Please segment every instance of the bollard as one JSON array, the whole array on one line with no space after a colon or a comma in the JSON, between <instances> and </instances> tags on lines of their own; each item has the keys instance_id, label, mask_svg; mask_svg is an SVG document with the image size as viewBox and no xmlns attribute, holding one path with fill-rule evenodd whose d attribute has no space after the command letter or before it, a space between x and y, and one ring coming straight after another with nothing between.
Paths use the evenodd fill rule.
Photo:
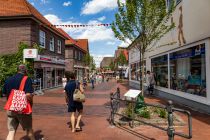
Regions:
<instances>
[{"instance_id":1,"label":"bollard","mask_svg":"<svg viewBox=\"0 0 210 140\"><path fill-rule=\"evenodd\" d=\"M135 99L133 98L131 99L132 101L131 105L132 103L132 119L131 128L134 128L134 121L135 117L134 114L135 116L134 111L135 105L133 101L135 101Z\"/></svg>"},{"instance_id":2,"label":"bollard","mask_svg":"<svg viewBox=\"0 0 210 140\"><path fill-rule=\"evenodd\" d=\"M173 126L173 108L172 110L173 106L173 102L169 100L168 103L168 105L166 109L167 109L168 115L168 127L167 132L168 136L168 140L174 140L174 134L175 130Z\"/></svg>"},{"instance_id":3,"label":"bollard","mask_svg":"<svg viewBox=\"0 0 210 140\"><path fill-rule=\"evenodd\" d=\"M110 93L110 100L111 112L110 121L111 125L114 125L114 115L113 104L113 100L112 96L113 98L113 93Z\"/></svg>"},{"instance_id":4,"label":"bollard","mask_svg":"<svg viewBox=\"0 0 210 140\"><path fill-rule=\"evenodd\" d=\"M121 99L120 98L120 88L118 86L117 91L117 99ZM117 107L117 111L120 107L120 101L118 100Z\"/></svg>"}]
</instances>

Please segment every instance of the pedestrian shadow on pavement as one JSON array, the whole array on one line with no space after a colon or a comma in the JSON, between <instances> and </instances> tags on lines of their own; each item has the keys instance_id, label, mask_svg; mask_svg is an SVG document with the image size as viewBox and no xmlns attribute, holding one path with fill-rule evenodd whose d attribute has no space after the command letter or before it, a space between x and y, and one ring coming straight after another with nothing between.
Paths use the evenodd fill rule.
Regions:
<instances>
[{"instance_id":1,"label":"pedestrian shadow on pavement","mask_svg":"<svg viewBox=\"0 0 210 140\"><path fill-rule=\"evenodd\" d=\"M80 121L80 127L84 127L85 125L83 121ZM67 122L68 128L71 128L71 122ZM75 120L75 122L76 122L76 121Z\"/></svg>"},{"instance_id":2,"label":"pedestrian shadow on pavement","mask_svg":"<svg viewBox=\"0 0 210 140\"><path fill-rule=\"evenodd\" d=\"M38 130L34 132L35 138L37 140L43 140L44 139L44 135L40 133L42 133L42 130ZM20 139L21 140L31 140L26 136L25 136Z\"/></svg>"},{"instance_id":3,"label":"pedestrian shadow on pavement","mask_svg":"<svg viewBox=\"0 0 210 140\"><path fill-rule=\"evenodd\" d=\"M118 128L131 134L142 139L143 140L157 140L155 138L151 138L142 134L139 133L135 131L122 126L115 126Z\"/></svg>"}]
</instances>

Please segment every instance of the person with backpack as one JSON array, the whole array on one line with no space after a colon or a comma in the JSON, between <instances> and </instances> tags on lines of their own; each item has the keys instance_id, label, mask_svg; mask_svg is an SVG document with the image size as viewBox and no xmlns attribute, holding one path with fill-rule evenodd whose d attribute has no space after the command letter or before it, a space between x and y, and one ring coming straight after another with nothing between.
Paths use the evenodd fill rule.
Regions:
<instances>
[{"instance_id":1,"label":"person with backpack","mask_svg":"<svg viewBox=\"0 0 210 140\"><path fill-rule=\"evenodd\" d=\"M71 122L72 132L80 131L83 129L80 126L80 121L82 116L83 110L83 103L78 101L75 101L74 98L75 90L77 89L82 93L84 93L84 89L83 88L81 83L80 85L80 83L76 81L75 77L76 77L74 73L69 73L66 78L67 78L67 82L68 81L66 86L65 87L66 95L67 101L66 99L68 106L68 112L72 113L71 114ZM76 125L75 124L75 118L76 112L77 110L78 114Z\"/></svg>"},{"instance_id":2,"label":"person with backpack","mask_svg":"<svg viewBox=\"0 0 210 140\"><path fill-rule=\"evenodd\" d=\"M20 66L19 64L17 71L19 72L6 80L3 89L3 94L5 94L7 98L7 102L5 106L5 108L7 111L7 118L8 130L9 132L6 140L14 140L16 131L18 127L19 123L21 125L24 131L26 131L27 136L31 139L29 140L35 140L34 133L32 127L32 112L33 94L32 80L28 77L27 76L27 69L25 65L21 64ZM16 104L16 107L14 103L17 96L22 97L21 100L24 105L25 106L21 107L20 106Z\"/></svg>"}]
</instances>

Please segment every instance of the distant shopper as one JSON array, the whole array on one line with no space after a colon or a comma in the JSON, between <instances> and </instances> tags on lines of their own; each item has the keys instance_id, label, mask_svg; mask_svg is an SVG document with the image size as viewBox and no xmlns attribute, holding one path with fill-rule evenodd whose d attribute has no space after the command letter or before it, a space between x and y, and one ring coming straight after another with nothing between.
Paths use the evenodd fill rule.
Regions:
<instances>
[{"instance_id":1,"label":"distant shopper","mask_svg":"<svg viewBox=\"0 0 210 140\"><path fill-rule=\"evenodd\" d=\"M7 79L4 86L3 91L3 95L4 93L7 97L7 99L9 99L10 95L10 93L15 92L14 90L20 90L25 92L26 96L27 99L31 106L32 106L33 100L33 92L32 81L30 78L26 77L27 73L27 70L25 65L19 65L18 68L18 73L15 75ZM15 138L15 134L19 124L21 125L24 131L26 131L27 136L31 139L29 140L35 140L35 139L32 127L32 114L25 114L21 111L7 111L7 121L9 133L6 140L14 140ZM14 97L13 95L13 98L10 98L13 102ZM17 95L20 93L16 93Z\"/></svg>"},{"instance_id":2,"label":"distant shopper","mask_svg":"<svg viewBox=\"0 0 210 140\"><path fill-rule=\"evenodd\" d=\"M84 90L87 86L87 80L86 76L83 80L83 84Z\"/></svg>"},{"instance_id":3,"label":"distant shopper","mask_svg":"<svg viewBox=\"0 0 210 140\"><path fill-rule=\"evenodd\" d=\"M67 83L67 79L65 75L64 76L62 79L62 84L64 89Z\"/></svg>"},{"instance_id":4,"label":"distant shopper","mask_svg":"<svg viewBox=\"0 0 210 140\"><path fill-rule=\"evenodd\" d=\"M83 94L84 91L82 85L83 84L81 84L75 80L75 76L76 77L74 73L69 73L67 78L68 80L66 87L65 86L66 95L68 99L67 102L68 100L68 112L72 113L71 114L71 120L72 132L79 131L83 130L82 129L80 126L80 121L82 116L83 110L83 106L82 102L78 102L73 100L73 96L75 89L79 89ZM77 121L76 123L76 127L75 124L75 120L76 110L78 113Z\"/></svg>"},{"instance_id":5,"label":"distant shopper","mask_svg":"<svg viewBox=\"0 0 210 140\"><path fill-rule=\"evenodd\" d=\"M149 71L147 71L146 77L146 81L148 89L149 94L151 94L152 96L153 92L155 83L155 78L154 73L153 73Z\"/></svg>"},{"instance_id":6,"label":"distant shopper","mask_svg":"<svg viewBox=\"0 0 210 140\"><path fill-rule=\"evenodd\" d=\"M91 78L91 80L92 90L94 87L95 79L93 75Z\"/></svg>"}]
</instances>

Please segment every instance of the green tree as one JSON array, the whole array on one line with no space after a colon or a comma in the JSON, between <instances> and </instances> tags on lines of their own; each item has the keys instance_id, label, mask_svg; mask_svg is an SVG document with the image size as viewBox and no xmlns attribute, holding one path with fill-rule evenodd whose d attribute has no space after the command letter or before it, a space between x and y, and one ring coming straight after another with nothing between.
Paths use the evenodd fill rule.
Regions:
<instances>
[{"instance_id":1,"label":"green tree","mask_svg":"<svg viewBox=\"0 0 210 140\"><path fill-rule=\"evenodd\" d=\"M88 53L86 55L85 53L85 57L84 55L82 62L83 61L87 67L88 65L91 70L95 70L96 67L95 62L93 58L93 56L92 56Z\"/></svg>"},{"instance_id":2,"label":"green tree","mask_svg":"<svg viewBox=\"0 0 210 140\"><path fill-rule=\"evenodd\" d=\"M118 38L118 39L126 42L128 40L132 41L134 46L136 46L140 53L140 64L144 58L145 52L153 50L154 42L155 44L158 40L175 27L175 23L169 23L169 20L175 8L174 0L170 1L170 5L167 5L165 0L126 0L125 4L121 3L120 0L118 0L118 13L116 13L115 17L115 21L112 25L112 29L114 33L116 38ZM142 91L142 96L143 94L143 81L141 77L140 83L140 88ZM141 76L142 78L144 74L144 69L140 69L141 71ZM141 64L141 67L144 67L144 64Z\"/></svg>"},{"instance_id":3,"label":"green tree","mask_svg":"<svg viewBox=\"0 0 210 140\"><path fill-rule=\"evenodd\" d=\"M123 53L122 51L117 59L117 64L122 66L127 64L128 62L126 59L125 55Z\"/></svg>"},{"instance_id":4,"label":"green tree","mask_svg":"<svg viewBox=\"0 0 210 140\"><path fill-rule=\"evenodd\" d=\"M115 63L112 61L109 66L109 67L113 72L115 69Z\"/></svg>"}]
</instances>

